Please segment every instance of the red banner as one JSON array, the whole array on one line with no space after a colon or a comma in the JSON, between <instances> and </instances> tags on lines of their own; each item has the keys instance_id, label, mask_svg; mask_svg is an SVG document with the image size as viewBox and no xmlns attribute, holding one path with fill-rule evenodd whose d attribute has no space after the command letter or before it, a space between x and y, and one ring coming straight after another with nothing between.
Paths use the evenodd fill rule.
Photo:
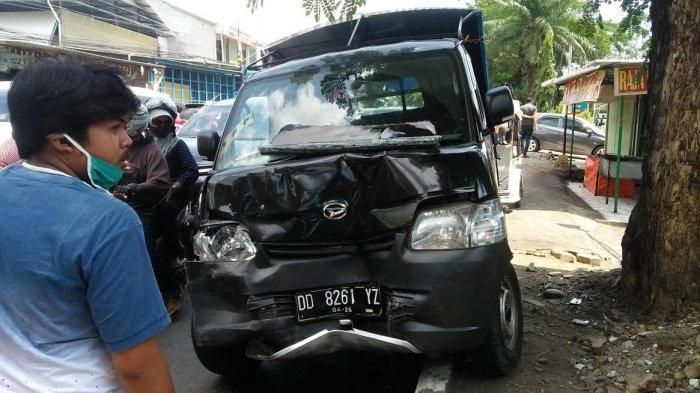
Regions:
<instances>
[{"instance_id":1,"label":"red banner","mask_svg":"<svg viewBox=\"0 0 700 393\"><path fill-rule=\"evenodd\" d=\"M614 68L614 96L627 95L638 95L647 93L648 77L648 69L644 67L644 71L640 76L640 67L627 67L623 68Z\"/></svg>"},{"instance_id":2,"label":"red banner","mask_svg":"<svg viewBox=\"0 0 700 393\"><path fill-rule=\"evenodd\" d=\"M585 102L593 102L597 101L600 93L600 87L605 75L605 71L596 71L568 82L567 82L564 90L563 103L567 105Z\"/></svg>"}]
</instances>

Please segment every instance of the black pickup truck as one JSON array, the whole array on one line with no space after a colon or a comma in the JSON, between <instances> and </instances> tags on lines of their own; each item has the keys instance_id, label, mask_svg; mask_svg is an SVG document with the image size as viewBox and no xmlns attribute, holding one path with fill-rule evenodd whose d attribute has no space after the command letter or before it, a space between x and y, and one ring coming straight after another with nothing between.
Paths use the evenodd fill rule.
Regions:
<instances>
[{"instance_id":1,"label":"black pickup truck","mask_svg":"<svg viewBox=\"0 0 700 393\"><path fill-rule=\"evenodd\" d=\"M199 153L215 162L197 197L193 247L196 257L186 263L187 281L193 308L192 337L198 359L212 372L242 378L261 360L282 360L346 350L401 352L435 356L467 353L480 356L480 364L493 374L506 374L519 364L522 342L522 309L518 281L510 261L504 213L499 198L493 129L513 116L512 96L505 86L488 90L482 14L474 9L431 9L375 14L313 30L272 45L239 92L223 135L203 132L198 137Z\"/></svg>"}]
</instances>

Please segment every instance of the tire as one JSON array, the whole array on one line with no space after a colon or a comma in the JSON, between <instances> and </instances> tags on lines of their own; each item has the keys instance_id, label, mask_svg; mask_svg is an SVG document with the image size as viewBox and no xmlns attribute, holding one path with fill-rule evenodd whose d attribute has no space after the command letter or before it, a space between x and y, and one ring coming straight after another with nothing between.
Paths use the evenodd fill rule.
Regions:
<instances>
[{"instance_id":1,"label":"tire","mask_svg":"<svg viewBox=\"0 0 700 393\"><path fill-rule=\"evenodd\" d=\"M220 375L228 379L232 382L242 383L248 381L253 375L258 364L258 362L246 356L245 347L205 348L200 347L197 343L194 334L194 320L192 320L191 329L191 338L195 353L198 359L203 366L212 373Z\"/></svg>"},{"instance_id":2,"label":"tire","mask_svg":"<svg viewBox=\"0 0 700 393\"><path fill-rule=\"evenodd\" d=\"M591 153L592 156L597 156L603 154L604 154L604 147L603 145L599 145L594 148Z\"/></svg>"},{"instance_id":3,"label":"tire","mask_svg":"<svg viewBox=\"0 0 700 393\"><path fill-rule=\"evenodd\" d=\"M528 152L539 152L541 147L539 139L533 136L534 137L531 137L530 143L528 147Z\"/></svg>"},{"instance_id":4,"label":"tire","mask_svg":"<svg viewBox=\"0 0 700 393\"><path fill-rule=\"evenodd\" d=\"M495 303L496 311L490 323L485 341L477 350L477 356L480 360L479 364L484 373L495 376L504 376L508 374L518 366L521 354L523 341L523 326L522 303L517 277L511 264L509 263L501 279L498 299Z\"/></svg>"},{"instance_id":5,"label":"tire","mask_svg":"<svg viewBox=\"0 0 700 393\"><path fill-rule=\"evenodd\" d=\"M521 203L524 195L523 188L523 183L522 176L521 176L519 184L519 200L512 205L516 208L517 208L521 207Z\"/></svg>"}]
</instances>

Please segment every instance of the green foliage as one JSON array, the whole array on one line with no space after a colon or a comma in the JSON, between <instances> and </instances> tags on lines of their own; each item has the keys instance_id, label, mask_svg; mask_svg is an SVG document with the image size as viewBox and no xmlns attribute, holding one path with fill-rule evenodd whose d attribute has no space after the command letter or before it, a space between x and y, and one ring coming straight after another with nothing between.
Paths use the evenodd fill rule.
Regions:
<instances>
[{"instance_id":1,"label":"green foliage","mask_svg":"<svg viewBox=\"0 0 700 393\"><path fill-rule=\"evenodd\" d=\"M600 29L597 22L585 8L584 0L477 0L476 5L485 13L489 58L494 84L509 84L518 98L523 99L526 94L538 96L537 102L544 107L551 107L554 89L538 87L541 82L555 76L557 67L564 63L570 51L573 56L572 61L585 62L596 55L598 50L589 37Z\"/></svg>"},{"instance_id":2,"label":"green foliage","mask_svg":"<svg viewBox=\"0 0 700 393\"><path fill-rule=\"evenodd\" d=\"M634 31L621 29L616 23L603 21L599 13L600 2L614 0L476 0L476 4L484 13L486 21L487 49L491 79L493 85L508 85L517 99L524 100L528 96L535 95L538 107L549 110L554 105L555 91L553 87L541 88L541 82L554 77L569 63L583 64L595 59L615 57L628 58L639 57L643 50L638 44L639 39ZM649 0L622 0L627 3L641 4Z\"/></svg>"},{"instance_id":3,"label":"green foliage","mask_svg":"<svg viewBox=\"0 0 700 393\"><path fill-rule=\"evenodd\" d=\"M582 118L591 122L593 122L593 117L591 112L588 109L581 112L582 113L577 113L577 117L580 118Z\"/></svg>"},{"instance_id":4,"label":"green foliage","mask_svg":"<svg viewBox=\"0 0 700 393\"><path fill-rule=\"evenodd\" d=\"M305 10L306 15L313 15L316 21L319 22L322 16L329 21L344 20L351 20L357 12L357 8L366 4L366 0L300 0L302 8ZM253 12L258 8L264 6L264 0L247 0L247 7Z\"/></svg>"}]
</instances>

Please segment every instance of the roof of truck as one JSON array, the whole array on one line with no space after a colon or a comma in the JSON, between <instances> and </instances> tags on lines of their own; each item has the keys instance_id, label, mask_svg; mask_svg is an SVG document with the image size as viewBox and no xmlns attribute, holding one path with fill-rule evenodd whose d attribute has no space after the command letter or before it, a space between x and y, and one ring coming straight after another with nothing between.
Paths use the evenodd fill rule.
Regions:
<instances>
[{"instance_id":1,"label":"roof of truck","mask_svg":"<svg viewBox=\"0 0 700 393\"><path fill-rule=\"evenodd\" d=\"M352 57L362 58L395 55L401 54L429 52L431 51L452 50L455 48L459 41L455 39L438 39L434 40L407 41L398 43L380 45L368 46L350 50L334 52L307 58L296 60L292 60L281 64L258 72L249 78L246 82L250 82L261 79L288 74L302 69L314 67L322 67L334 64L353 62Z\"/></svg>"}]
</instances>

